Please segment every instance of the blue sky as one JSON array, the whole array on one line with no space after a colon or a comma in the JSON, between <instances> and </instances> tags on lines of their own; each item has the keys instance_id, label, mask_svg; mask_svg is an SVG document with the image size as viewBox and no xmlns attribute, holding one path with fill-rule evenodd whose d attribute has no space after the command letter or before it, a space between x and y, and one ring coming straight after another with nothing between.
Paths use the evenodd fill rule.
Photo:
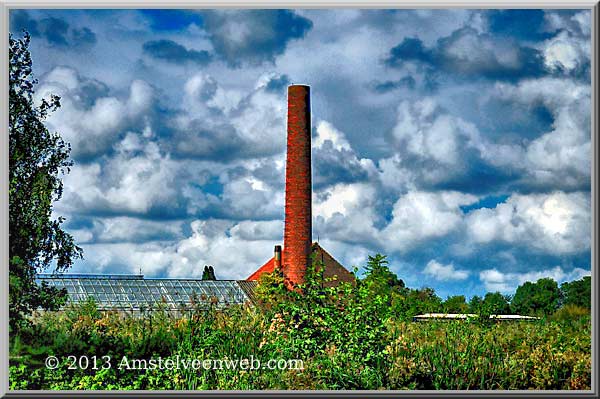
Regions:
<instances>
[{"instance_id":1,"label":"blue sky","mask_svg":"<svg viewBox=\"0 0 600 399\"><path fill-rule=\"evenodd\" d=\"M135 273L163 277L200 277L205 264L214 265L218 278L243 279L272 256L273 246L282 243L284 205L286 86L294 82L312 85L314 238L348 268L364 266L368 254L385 253L393 270L411 287L432 286L441 297L457 294L475 295L498 290L509 295L522 282L549 276L562 283L590 274L591 189L590 100L590 11L582 10L11 10L10 31L17 35L25 27L32 35L32 52L38 100L52 93L61 95L62 106L46 122L72 144L75 165L64 179L65 191L53 212L66 217L65 227L84 250L85 260L75 262L72 272Z\"/></svg>"}]
</instances>

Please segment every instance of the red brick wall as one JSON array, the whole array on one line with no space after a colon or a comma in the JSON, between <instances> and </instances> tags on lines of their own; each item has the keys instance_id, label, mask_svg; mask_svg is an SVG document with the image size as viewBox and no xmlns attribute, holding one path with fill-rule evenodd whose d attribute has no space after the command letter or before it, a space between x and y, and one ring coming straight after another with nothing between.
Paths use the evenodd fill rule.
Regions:
<instances>
[{"instance_id":1,"label":"red brick wall","mask_svg":"<svg viewBox=\"0 0 600 399\"><path fill-rule=\"evenodd\" d=\"M288 87L288 122L285 205L285 219L283 261L283 273L291 284L303 283L307 265L310 261L312 237L312 221L311 196L312 192L311 177L311 125L310 102L310 87L302 85L293 85Z\"/></svg>"}]
</instances>

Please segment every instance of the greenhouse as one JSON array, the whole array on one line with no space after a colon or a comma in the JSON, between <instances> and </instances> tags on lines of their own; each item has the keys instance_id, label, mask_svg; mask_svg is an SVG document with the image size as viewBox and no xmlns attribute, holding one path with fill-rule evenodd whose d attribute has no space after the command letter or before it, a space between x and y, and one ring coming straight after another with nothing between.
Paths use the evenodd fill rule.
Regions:
<instances>
[{"instance_id":1,"label":"greenhouse","mask_svg":"<svg viewBox=\"0 0 600 399\"><path fill-rule=\"evenodd\" d=\"M126 310L137 311L161 308L168 310L182 311L212 306L221 307L252 303L253 293L256 283L251 281L225 280L180 279L162 278L146 278L142 275L51 274L38 274L37 279L39 284L46 284L60 289L64 288L67 292L67 304L80 304L93 298L99 310Z\"/></svg>"}]
</instances>

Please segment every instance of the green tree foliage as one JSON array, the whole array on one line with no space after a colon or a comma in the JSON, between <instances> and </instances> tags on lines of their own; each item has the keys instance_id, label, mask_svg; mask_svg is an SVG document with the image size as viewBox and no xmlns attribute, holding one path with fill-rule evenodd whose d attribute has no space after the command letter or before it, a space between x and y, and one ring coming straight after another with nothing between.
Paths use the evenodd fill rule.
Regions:
<instances>
[{"instance_id":1,"label":"green tree foliage","mask_svg":"<svg viewBox=\"0 0 600 399\"><path fill-rule=\"evenodd\" d=\"M432 289L408 289L373 292L365 279L330 287L320 267L308 268L305 282L291 290L287 288L281 269L261 275L256 292L262 306L195 307L178 316L159 306L149 312L128 316L112 311L100 311L93 301L67 307L64 312L48 312L38 318L37 322L20 331L20 340L11 346L9 362L10 389L97 390L182 390L278 390L287 389L320 390L358 389L371 390L527 390L589 390L591 385L591 321L584 308L568 304L551 317L527 322L497 322L437 321L417 322L398 320L394 309L387 304L389 295L410 305L409 311L433 310L439 301ZM304 364L301 370L271 370L260 367L249 372L226 367L209 370L177 368L138 370L115 367L124 354L130 359L189 359L260 359L263 363L268 360L299 359ZM68 355L91 357L90 352L112 356L113 368L93 370L91 358L89 368L69 367ZM56 370L44 366L44 360L49 354L64 360ZM494 292L486 298L496 298L499 303L502 299ZM485 299L479 298L477 306L483 306ZM460 297L445 302L462 302Z\"/></svg>"},{"instance_id":2,"label":"green tree foliage","mask_svg":"<svg viewBox=\"0 0 600 399\"><path fill-rule=\"evenodd\" d=\"M563 301L563 305L575 305L589 309L591 309L591 276L584 276L582 279L570 282L563 283L560 287L564 298Z\"/></svg>"},{"instance_id":3,"label":"green tree foliage","mask_svg":"<svg viewBox=\"0 0 600 399\"><path fill-rule=\"evenodd\" d=\"M405 287L404 281L398 278L396 274L389 269L389 262L386 255L377 254L373 256L368 256L368 260L365 269L365 276L364 280L367 284L371 284L373 289L381 291L385 291L391 289L401 289Z\"/></svg>"},{"instance_id":4,"label":"green tree foliage","mask_svg":"<svg viewBox=\"0 0 600 399\"><path fill-rule=\"evenodd\" d=\"M213 266L212 265L210 266L206 265L204 268L202 276L202 280L217 280L215 275Z\"/></svg>"},{"instance_id":5,"label":"green tree foliage","mask_svg":"<svg viewBox=\"0 0 600 399\"><path fill-rule=\"evenodd\" d=\"M443 306L441 298L435 294L435 291L432 288L426 287L419 289L406 289L392 297L392 311L395 318L399 320L408 320L417 315L425 313L434 313L443 311Z\"/></svg>"},{"instance_id":6,"label":"green tree foliage","mask_svg":"<svg viewBox=\"0 0 600 399\"><path fill-rule=\"evenodd\" d=\"M466 302L465 295L456 295L454 296L450 296L445 300L443 304L443 308L444 312L449 313L465 313L469 310L469 306Z\"/></svg>"},{"instance_id":7,"label":"green tree foliage","mask_svg":"<svg viewBox=\"0 0 600 399\"><path fill-rule=\"evenodd\" d=\"M29 51L30 35L25 32L22 39L9 38L9 214L9 308L11 329L16 328L23 320L24 315L39 307L53 309L60 305L63 292L35 282L35 274L54 265L54 271L64 271L70 267L74 259L82 257L82 250L74 242L73 237L60 228L65 218L52 219L52 203L61 197L63 188L60 175L68 172L72 163L69 159L70 147L57 133L51 133L43 123L49 113L60 107L59 97L53 95L48 99L43 99L39 105L35 104L33 98L36 80L32 78L32 63Z\"/></svg>"},{"instance_id":8,"label":"green tree foliage","mask_svg":"<svg viewBox=\"0 0 600 399\"><path fill-rule=\"evenodd\" d=\"M329 286L330 280L324 277L324 264L314 259L306 271L304 283L296 286L292 289L287 289L280 270L262 275L259 280L259 286L256 293L262 307L272 315L272 323L269 330L273 338L269 347L281 356L292 358L319 358L335 352L335 361L341 364L360 362L363 370L338 388L353 389L365 384L373 389L382 384L376 371L384 359L384 337L387 331L386 324L389 318L389 301L390 289L377 291L382 285L379 279L359 280L356 284L341 282L336 286ZM388 267L381 262L385 257L373 258L375 268L368 271L369 276L375 270L383 271Z\"/></svg>"},{"instance_id":9,"label":"green tree foliage","mask_svg":"<svg viewBox=\"0 0 600 399\"><path fill-rule=\"evenodd\" d=\"M510 305L510 297L503 295L499 292L492 293L488 292L485 296L481 305L480 312L488 314L508 314L511 312Z\"/></svg>"},{"instance_id":10,"label":"green tree foliage","mask_svg":"<svg viewBox=\"0 0 600 399\"><path fill-rule=\"evenodd\" d=\"M389 306L389 316L398 319L407 320L418 314L443 311L442 301L432 288L426 287L419 289L410 289L406 287L404 281L396 276L389 268L389 263L385 255L377 254L373 256L369 256L365 269L365 274L364 279L360 281L361 285L366 287L370 297L381 301Z\"/></svg>"},{"instance_id":11,"label":"green tree foliage","mask_svg":"<svg viewBox=\"0 0 600 399\"><path fill-rule=\"evenodd\" d=\"M476 295L474 295L469 302L469 312L472 313L478 314L481 312L483 304L483 300L480 296Z\"/></svg>"},{"instance_id":12,"label":"green tree foliage","mask_svg":"<svg viewBox=\"0 0 600 399\"><path fill-rule=\"evenodd\" d=\"M551 314L557 310L561 302L562 294L556 282L550 278L542 278L535 283L527 282L518 287L511 302L512 311L519 314L532 315L547 315Z\"/></svg>"}]
</instances>

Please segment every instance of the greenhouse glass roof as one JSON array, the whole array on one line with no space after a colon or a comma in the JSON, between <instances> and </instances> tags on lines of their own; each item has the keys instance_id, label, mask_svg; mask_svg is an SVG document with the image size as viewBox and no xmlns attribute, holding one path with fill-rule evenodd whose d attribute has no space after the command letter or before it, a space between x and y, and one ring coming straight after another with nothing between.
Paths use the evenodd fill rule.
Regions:
<instances>
[{"instance_id":1,"label":"greenhouse glass roof","mask_svg":"<svg viewBox=\"0 0 600 399\"><path fill-rule=\"evenodd\" d=\"M58 288L66 288L68 295L68 302L75 304L84 302L93 297L99 309L110 309L137 310L155 308L160 304L172 310L190 309L198 306L203 307L213 304L220 307L251 302L252 292L254 285L246 281L223 280L179 279L153 278L145 278L141 275L106 275L84 274L38 274L37 279L38 283L45 282L49 285Z\"/></svg>"}]
</instances>

